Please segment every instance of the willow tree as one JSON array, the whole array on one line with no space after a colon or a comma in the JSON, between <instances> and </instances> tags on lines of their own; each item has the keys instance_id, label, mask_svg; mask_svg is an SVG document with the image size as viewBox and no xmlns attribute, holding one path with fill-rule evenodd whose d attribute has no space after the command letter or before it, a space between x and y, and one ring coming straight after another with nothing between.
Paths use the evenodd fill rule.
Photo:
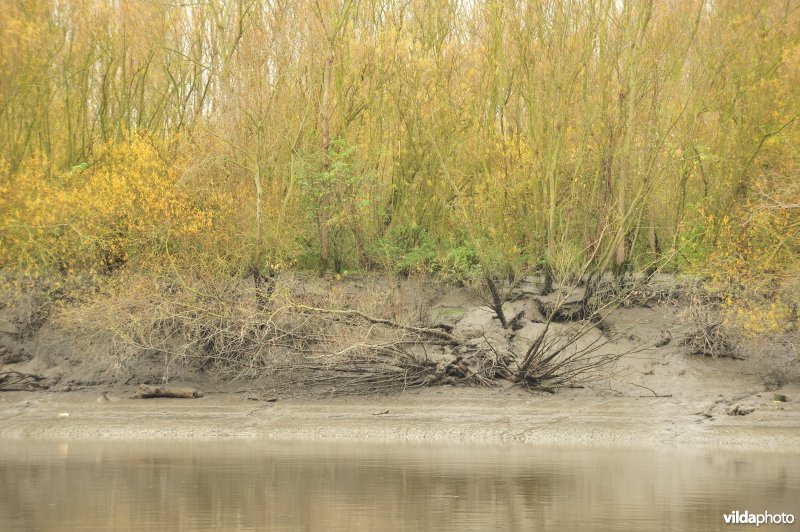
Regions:
<instances>
[{"instance_id":1,"label":"willow tree","mask_svg":"<svg viewBox=\"0 0 800 532\"><path fill-rule=\"evenodd\" d=\"M207 238L214 253L262 276L279 263L326 269L347 266L445 270L476 268L483 259L522 263L552 275L574 273L582 259L594 257L596 269L638 268L661 259L663 247L712 249L721 237L717 221L734 214L780 172L797 136L799 9L791 0L757 2L569 0L445 0L441 1L347 0L203 0L185 3L93 0L8 0L0 24L0 186L13 191L21 182L35 198L28 169L41 164L46 186L67 187L83 167L101 163L99 147L147 136L178 180L228 205ZM5 212L25 211L24 201L8 201Z\"/></svg>"}]
</instances>

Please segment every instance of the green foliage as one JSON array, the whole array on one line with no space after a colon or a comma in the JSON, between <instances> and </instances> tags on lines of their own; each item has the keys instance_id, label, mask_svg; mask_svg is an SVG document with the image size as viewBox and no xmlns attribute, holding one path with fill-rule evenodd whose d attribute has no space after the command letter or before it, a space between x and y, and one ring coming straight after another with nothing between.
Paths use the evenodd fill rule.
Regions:
<instances>
[{"instance_id":1,"label":"green foliage","mask_svg":"<svg viewBox=\"0 0 800 532\"><path fill-rule=\"evenodd\" d=\"M687 219L680 224L677 237L678 244L673 266L680 269L692 269L704 264L713 250L713 240L710 236L704 215L705 211L702 207L690 206L687 211Z\"/></svg>"},{"instance_id":2,"label":"green foliage","mask_svg":"<svg viewBox=\"0 0 800 532\"><path fill-rule=\"evenodd\" d=\"M475 277L481 275L481 268L482 264L481 255L475 242L467 242L451 248L444 258L443 265L443 270L448 277ZM498 254L494 253L484 254L483 261L485 266L490 270L500 262Z\"/></svg>"},{"instance_id":3,"label":"green foliage","mask_svg":"<svg viewBox=\"0 0 800 532\"><path fill-rule=\"evenodd\" d=\"M329 153L330 163L327 171L314 171L322 165L316 158L310 158L311 165L308 169L305 177L301 183L307 200L306 209L311 216L318 213L321 199L326 196L334 196L343 203L353 201L355 190L363 182L363 177L354 173L351 158L356 147L348 145L345 139L339 138L332 140Z\"/></svg>"},{"instance_id":4,"label":"green foliage","mask_svg":"<svg viewBox=\"0 0 800 532\"><path fill-rule=\"evenodd\" d=\"M400 227L395 225L382 237L378 240L375 246L375 252L380 258L380 262L391 271L405 275L409 274L435 270L438 259L437 243L424 228L414 225L410 227Z\"/></svg>"},{"instance_id":5,"label":"green foliage","mask_svg":"<svg viewBox=\"0 0 800 532\"><path fill-rule=\"evenodd\" d=\"M352 163L357 147L348 144L347 139L337 138L332 141L328 155L329 159L327 171L318 171L321 165L318 157L308 157L301 184L303 195L303 209L310 223L326 223L329 232L331 251L335 269L340 272L345 267L358 267L365 252L365 241L371 239L370 230L370 217L373 212L373 199L367 186L371 177L368 173L356 169ZM301 262L310 265L317 261L307 253ZM317 254L316 244L311 244L313 254Z\"/></svg>"}]
</instances>

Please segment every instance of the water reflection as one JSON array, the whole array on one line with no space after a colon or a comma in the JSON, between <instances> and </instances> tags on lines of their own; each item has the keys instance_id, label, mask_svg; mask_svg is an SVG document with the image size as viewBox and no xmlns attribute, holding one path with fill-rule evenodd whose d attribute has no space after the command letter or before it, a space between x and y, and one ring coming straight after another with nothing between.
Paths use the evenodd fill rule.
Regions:
<instances>
[{"instance_id":1,"label":"water reflection","mask_svg":"<svg viewBox=\"0 0 800 532\"><path fill-rule=\"evenodd\" d=\"M0 530L611 530L722 530L722 513L738 510L800 513L800 462L797 455L758 455L706 451L639 451L481 447L334 445L272 445L245 443L184 444L0 442Z\"/></svg>"}]
</instances>

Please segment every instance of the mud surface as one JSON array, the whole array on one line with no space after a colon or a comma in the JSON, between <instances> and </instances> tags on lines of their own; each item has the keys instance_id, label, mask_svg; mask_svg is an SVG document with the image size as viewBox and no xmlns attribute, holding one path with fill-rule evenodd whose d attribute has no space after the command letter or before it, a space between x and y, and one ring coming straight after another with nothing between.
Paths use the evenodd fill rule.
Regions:
<instances>
[{"instance_id":1,"label":"mud surface","mask_svg":"<svg viewBox=\"0 0 800 532\"><path fill-rule=\"evenodd\" d=\"M211 394L195 400L162 399L138 400L124 398L129 390L117 389L108 394L112 401L98 403L96 392L45 393L13 392L0 395L0 439L115 440L145 440L176 439L207 440L236 439L286 441L427 442L519 443L549 445L586 445L606 447L646 447L685 446L785 452L796 452L800 445L800 402L773 403L772 392L714 394L713 390L698 397L677 393L672 397L622 397L587 389L564 391L556 395L536 395L513 389L501 391L444 387L386 397L283 400L272 403L252 401L235 394ZM745 404L754 411L747 415L728 415L731 406ZM788 397L800 397L800 387L794 386L780 391Z\"/></svg>"}]
</instances>

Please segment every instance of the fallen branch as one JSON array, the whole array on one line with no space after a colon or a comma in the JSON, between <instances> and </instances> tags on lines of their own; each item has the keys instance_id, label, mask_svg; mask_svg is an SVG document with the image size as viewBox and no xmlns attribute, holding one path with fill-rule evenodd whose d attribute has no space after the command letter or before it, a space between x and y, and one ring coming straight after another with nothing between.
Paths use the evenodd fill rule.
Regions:
<instances>
[{"instance_id":1,"label":"fallen branch","mask_svg":"<svg viewBox=\"0 0 800 532\"><path fill-rule=\"evenodd\" d=\"M142 384L137 392L129 398L134 399L159 398L198 398L203 396L202 392L193 388L187 387L179 387L157 386Z\"/></svg>"},{"instance_id":2,"label":"fallen branch","mask_svg":"<svg viewBox=\"0 0 800 532\"><path fill-rule=\"evenodd\" d=\"M354 316L359 317L373 324L378 324L415 333L421 335L444 340L453 345L461 345L464 343L459 339L443 330L431 328L414 326L401 324L387 319L372 317L358 310L350 309L327 309L312 307L304 305L297 305L296 308L310 312L334 315Z\"/></svg>"}]
</instances>

